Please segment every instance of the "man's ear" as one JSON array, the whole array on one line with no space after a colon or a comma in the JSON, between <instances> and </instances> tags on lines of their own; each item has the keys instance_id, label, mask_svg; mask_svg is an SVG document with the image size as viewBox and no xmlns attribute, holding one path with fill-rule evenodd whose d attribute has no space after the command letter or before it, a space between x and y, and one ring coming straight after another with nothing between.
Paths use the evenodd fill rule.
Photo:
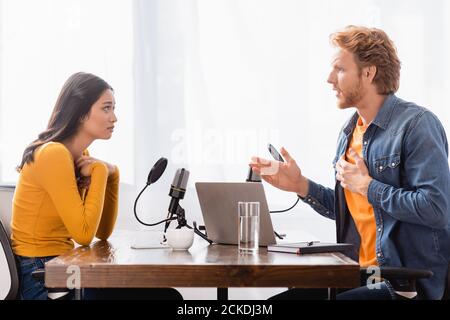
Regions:
<instances>
[{"instance_id":1,"label":"man's ear","mask_svg":"<svg viewBox=\"0 0 450 320\"><path fill-rule=\"evenodd\" d=\"M377 73L377 67L373 65L366 67L363 70L363 76L371 83L373 83L375 77Z\"/></svg>"}]
</instances>

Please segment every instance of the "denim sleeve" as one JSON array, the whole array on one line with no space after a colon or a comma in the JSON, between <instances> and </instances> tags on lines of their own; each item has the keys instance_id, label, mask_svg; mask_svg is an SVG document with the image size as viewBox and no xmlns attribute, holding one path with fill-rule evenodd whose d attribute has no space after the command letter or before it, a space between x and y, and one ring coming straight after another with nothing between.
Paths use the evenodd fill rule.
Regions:
<instances>
[{"instance_id":1,"label":"denim sleeve","mask_svg":"<svg viewBox=\"0 0 450 320\"><path fill-rule=\"evenodd\" d=\"M309 179L309 184L308 195L304 198L300 197L303 201L309 205L317 212L323 216L330 219L335 220L334 203L334 189L327 188L310 180Z\"/></svg>"},{"instance_id":2,"label":"denim sleeve","mask_svg":"<svg viewBox=\"0 0 450 320\"><path fill-rule=\"evenodd\" d=\"M368 194L369 202L375 207L380 208L397 220L438 229L444 228L448 225L450 217L450 174L448 160L448 144L444 129L438 119L432 113L427 111L419 115L415 120L405 138L403 148L403 167L409 185L413 186L413 190L407 190L403 188L397 188L373 179L369 185Z\"/></svg>"}]
</instances>

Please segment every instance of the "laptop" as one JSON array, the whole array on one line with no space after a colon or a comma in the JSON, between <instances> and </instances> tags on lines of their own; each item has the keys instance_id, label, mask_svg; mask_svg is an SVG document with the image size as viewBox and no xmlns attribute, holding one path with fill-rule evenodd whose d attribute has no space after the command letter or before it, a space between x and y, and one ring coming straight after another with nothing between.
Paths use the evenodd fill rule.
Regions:
<instances>
[{"instance_id":1,"label":"laptop","mask_svg":"<svg viewBox=\"0 0 450 320\"><path fill-rule=\"evenodd\" d=\"M216 243L223 244L232 244L236 245L238 242L238 201L260 202L260 219L259 246L266 246L276 243L273 227L267 203L263 186L261 183L249 182L238 183L224 182L197 182L195 185L207 233L209 239Z\"/></svg>"}]
</instances>

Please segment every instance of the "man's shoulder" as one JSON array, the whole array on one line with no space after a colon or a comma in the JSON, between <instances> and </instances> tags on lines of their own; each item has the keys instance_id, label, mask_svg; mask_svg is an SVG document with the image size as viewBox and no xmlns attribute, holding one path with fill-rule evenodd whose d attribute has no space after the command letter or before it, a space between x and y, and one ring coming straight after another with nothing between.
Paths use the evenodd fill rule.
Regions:
<instances>
[{"instance_id":1,"label":"man's shoulder","mask_svg":"<svg viewBox=\"0 0 450 320\"><path fill-rule=\"evenodd\" d=\"M413 126L421 119L424 118L430 119L433 123L439 120L428 108L413 102L404 100L400 98L396 98L396 102L392 109L391 118L389 122L389 127L392 129L398 128L397 129Z\"/></svg>"},{"instance_id":2,"label":"man's shoulder","mask_svg":"<svg viewBox=\"0 0 450 320\"><path fill-rule=\"evenodd\" d=\"M426 112L432 112L425 107L410 101L407 101L397 97L396 103L393 112L393 116L398 116L403 117L407 116L414 117L419 116L425 113Z\"/></svg>"},{"instance_id":3,"label":"man's shoulder","mask_svg":"<svg viewBox=\"0 0 450 320\"><path fill-rule=\"evenodd\" d=\"M389 126L392 132L393 131L405 130L407 132L411 131L414 128L420 123L421 126L428 127L435 127L442 128L442 124L436 115L431 111L427 108L419 105L413 102L406 101L399 98L396 99L398 100L392 113L392 117Z\"/></svg>"}]
</instances>

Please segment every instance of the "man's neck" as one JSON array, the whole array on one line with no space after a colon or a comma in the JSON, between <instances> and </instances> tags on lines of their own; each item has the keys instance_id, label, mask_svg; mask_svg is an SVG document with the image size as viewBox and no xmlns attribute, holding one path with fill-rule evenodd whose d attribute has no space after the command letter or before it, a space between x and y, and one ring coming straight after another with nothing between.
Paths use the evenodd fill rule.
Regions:
<instances>
[{"instance_id":1,"label":"man's neck","mask_svg":"<svg viewBox=\"0 0 450 320\"><path fill-rule=\"evenodd\" d=\"M78 135L76 135L70 139L62 142L68 149L71 153L74 160L75 161L81 157L83 153L93 141L93 139L89 137L82 135L76 134Z\"/></svg>"},{"instance_id":2,"label":"man's neck","mask_svg":"<svg viewBox=\"0 0 450 320\"><path fill-rule=\"evenodd\" d=\"M379 111L383 105L387 97L386 95L372 94L367 94L358 104L356 107L358 113L364 125L369 125L375 118Z\"/></svg>"}]
</instances>

